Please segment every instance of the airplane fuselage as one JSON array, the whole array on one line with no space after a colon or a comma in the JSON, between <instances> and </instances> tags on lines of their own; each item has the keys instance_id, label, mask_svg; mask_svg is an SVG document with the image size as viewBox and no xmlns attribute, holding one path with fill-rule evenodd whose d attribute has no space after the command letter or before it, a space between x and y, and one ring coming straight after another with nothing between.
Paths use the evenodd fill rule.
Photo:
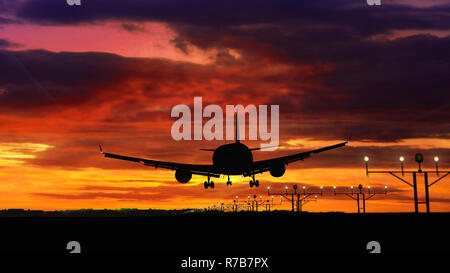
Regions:
<instances>
[{"instance_id":1,"label":"airplane fuselage","mask_svg":"<svg viewBox=\"0 0 450 273\"><path fill-rule=\"evenodd\" d=\"M229 144L223 145L219 147L215 150L212 158L213 164L222 174L227 175L241 175L249 170L253 161L252 151L245 145L239 142Z\"/></svg>"}]
</instances>

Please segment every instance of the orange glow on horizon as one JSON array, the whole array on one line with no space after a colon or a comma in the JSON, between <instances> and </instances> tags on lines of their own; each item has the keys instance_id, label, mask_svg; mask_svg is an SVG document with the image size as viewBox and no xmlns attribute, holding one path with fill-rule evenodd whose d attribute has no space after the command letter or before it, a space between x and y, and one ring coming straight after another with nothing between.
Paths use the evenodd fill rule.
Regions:
<instances>
[{"instance_id":1,"label":"orange glow on horizon","mask_svg":"<svg viewBox=\"0 0 450 273\"><path fill-rule=\"evenodd\" d=\"M229 187L225 185L226 177L215 179L216 185L214 190L203 190L204 177L194 176L189 184L179 184L174 177L174 172L142 166L136 169L105 169L93 168L69 169L51 168L45 169L28 165L21 162L10 162L0 166L0 192L1 198L0 205L1 209L16 208L52 210L90 208L97 209L139 208L144 209L150 208L173 209L206 207L217 203L221 200L225 202L233 200L235 196L260 195L267 199L267 186L270 186L272 192L283 191L286 184L292 192L292 184L306 185L306 192L319 190L320 185L324 187L324 196L318 196L317 202L308 203L303 210L315 212L340 211L355 212L356 202L342 196L334 196L332 188L335 184L338 191L348 191L349 187L363 184L365 188L370 185L373 191L382 193L366 203L368 212L412 212L412 191L410 187L395 180L389 176L381 175L365 177L364 168L338 169L329 168L325 170L320 168L301 169L301 163L289 166L285 175L280 178L273 178L268 174L258 175L261 185L257 188L249 188L248 183L249 178L232 177L233 186ZM49 145L28 143L7 145L2 143L3 150L20 149L34 149L26 154L38 154L43 149L51 149ZM434 198L441 199L450 194L449 184L441 183L432 188L430 195ZM432 211L448 211L448 202L431 202ZM283 205L272 209L290 209L290 203L283 201ZM387 196L383 194L385 184L389 189ZM420 188L422 178L419 176L419 194L423 194ZM108 160L98 155L98 160ZM128 167L133 163L123 162Z\"/></svg>"}]
</instances>

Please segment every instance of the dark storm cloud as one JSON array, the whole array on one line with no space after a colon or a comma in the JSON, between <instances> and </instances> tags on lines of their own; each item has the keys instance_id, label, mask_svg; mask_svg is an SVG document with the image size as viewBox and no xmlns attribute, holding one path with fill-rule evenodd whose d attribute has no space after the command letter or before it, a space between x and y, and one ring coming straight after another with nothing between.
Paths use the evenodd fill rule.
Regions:
<instances>
[{"instance_id":1,"label":"dark storm cloud","mask_svg":"<svg viewBox=\"0 0 450 273\"><path fill-rule=\"evenodd\" d=\"M392 40L368 39L374 34L388 34L395 30L450 30L450 5L439 5L428 8L385 4L380 7L370 7L363 1L207 1L127 1L90 1L77 8L67 6L63 1L32 1L26 1L17 11L18 16L39 23L55 23L59 24L90 23L100 20L161 21L167 23L178 33L172 43L187 54L191 44L204 49L211 48L223 49L232 48L241 53L244 60L251 62L262 62L267 61L289 64L332 65L335 69L328 73L321 73L309 79L320 83L330 91L319 92L314 88L305 86L303 81L289 81L284 84L291 89L285 101L302 100L295 105L306 112L315 111L363 110L382 111L396 107L407 110L416 109L430 111L437 108L449 109L443 102L450 101L450 94L447 90L450 80L447 76L450 69L450 37L439 38L431 35L418 35ZM218 57L219 64L229 64L235 61L230 55L221 53ZM285 98L278 96L270 99L281 103ZM136 29L135 25L127 22L128 29ZM447 120L449 115L438 115ZM271 81L267 78L261 81Z\"/></svg>"},{"instance_id":2,"label":"dark storm cloud","mask_svg":"<svg viewBox=\"0 0 450 273\"><path fill-rule=\"evenodd\" d=\"M351 112L347 113L333 114L335 112L323 113L311 116L299 113L291 114L291 123L282 124L280 131L280 135L294 135L300 138L308 138L315 135L315 139L329 140L344 139L351 136L353 140L362 141L389 142L395 142L399 140L410 138L424 138L431 137L445 139L449 139L450 126L448 119L444 119L435 121L416 119L414 114L404 110L404 113L392 112L383 112L365 115L357 113L353 114ZM445 117L448 113L442 113ZM349 120L349 116L352 116L352 120ZM403 121L400 117L404 117Z\"/></svg>"},{"instance_id":3,"label":"dark storm cloud","mask_svg":"<svg viewBox=\"0 0 450 273\"><path fill-rule=\"evenodd\" d=\"M4 39L1 39L0 37L0 49L4 49L17 47L21 45Z\"/></svg>"},{"instance_id":4,"label":"dark storm cloud","mask_svg":"<svg viewBox=\"0 0 450 273\"><path fill-rule=\"evenodd\" d=\"M109 54L96 53L92 54L88 53L82 55L67 53L63 53L57 54L42 50L22 51L16 52L4 50L0 52L0 86L4 91L0 97L0 107L4 108L19 109L23 110L33 108L38 108L56 103L62 106L78 104L91 98L95 93L88 90L87 86L91 86L97 83L107 84L110 77L115 77L120 78L121 74L117 68L120 57ZM89 64L82 62L90 59L95 61ZM104 66L105 62L111 64L110 66ZM94 73L96 77L91 77Z\"/></svg>"},{"instance_id":5,"label":"dark storm cloud","mask_svg":"<svg viewBox=\"0 0 450 273\"><path fill-rule=\"evenodd\" d=\"M187 81L192 75L205 73L206 69L194 64L189 64L160 59L151 59L125 58L117 55L97 52L77 53L64 52L60 53L55 53L43 50L16 51L0 50L0 87L2 91L0 95L0 107L12 109L25 112L30 110L56 104L62 107L79 105L95 101L99 103L112 100L137 92L127 84L135 79L146 83L143 87L147 95L154 99L171 96L162 90L161 86L168 85L172 82L180 82ZM139 104L131 103L135 106ZM104 95L106 91L108 95Z\"/></svg>"},{"instance_id":6,"label":"dark storm cloud","mask_svg":"<svg viewBox=\"0 0 450 273\"><path fill-rule=\"evenodd\" d=\"M442 5L424 8L384 4L380 7L370 7L363 1L261 1L257 0L245 1L129 1L90 1L77 8L67 6L63 1L43 1L29 0L16 10L18 16L36 23L59 24L93 23L106 20L153 21L167 22L177 33L177 37L172 41L178 48L187 53L187 45L192 44L201 48L234 48L245 53L247 58L253 56L259 59L263 54L288 62L307 61L317 63L362 58L367 58L368 52L379 51L382 44L369 41L365 39L376 34L387 34L394 30L450 30L450 5ZM133 29L137 29L130 23L125 24Z\"/></svg>"},{"instance_id":7,"label":"dark storm cloud","mask_svg":"<svg viewBox=\"0 0 450 273\"><path fill-rule=\"evenodd\" d=\"M449 7L440 5L427 8L416 8L385 3L380 7L370 7L363 1L350 0L294 1L290 0L272 1L249 0L245 1L226 0L211 1L205 0L191 1L169 0L143 1L95 0L85 1L81 6L73 7L68 6L65 1L53 0L46 1L28 0L15 10L17 16L39 23L57 23L62 24L87 23L102 20L118 19L142 21L160 21L184 25L201 25L219 27L238 25L268 23L277 23L290 24L301 22L341 23L348 25L354 25L366 29L371 29L375 32L392 28L449 28L449 22L441 21L449 11Z\"/></svg>"},{"instance_id":8,"label":"dark storm cloud","mask_svg":"<svg viewBox=\"0 0 450 273\"><path fill-rule=\"evenodd\" d=\"M347 109L400 109L404 108L411 109L423 109L432 110L446 102L450 102L450 93L448 89L450 82L448 75L450 68L450 52L445 49L450 47L450 36L444 38L428 35L417 35L386 42L374 42L371 48L350 46L348 50L354 53L337 52L337 54L349 57L335 72L318 76L318 80L322 82L327 86L333 87L345 100L335 100L334 107L339 107L339 103L344 103ZM320 108L326 98L321 98L315 103L311 103L310 108ZM352 58L352 54L357 55L356 58Z\"/></svg>"},{"instance_id":9,"label":"dark storm cloud","mask_svg":"<svg viewBox=\"0 0 450 273\"><path fill-rule=\"evenodd\" d=\"M311 1L261 1L257 0L241 1L209 1L205 0L195 1L162 0L150 1L122 1L94 0L88 1L77 7L70 7L63 1L52 0L48 1L29 0L16 10L17 16L39 23L58 23L65 24L90 22L98 20L118 19L146 21L158 21L175 22L183 24L190 24L203 25L207 23L211 25L229 25L259 23L265 21L280 21L294 17L317 17L326 18L326 11L333 10L344 10L342 9L352 1Z\"/></svg>"},{"instance_id":10,"label":"dark storm cloud","mask_svg":"<svg viewBox=\"0 0 450 273\"><path fill-rule=\"evenodd\" d=\"M334 113L335 118L348 121L344 127L347 133L376 136L381 140L389 140L406 137L422 137L433 134L439 137L444 137L450 133L450 93L447 89L450 85L450 54L446 48L450 48L450 37L441 38L430 35L417 35L388 41L344 42L345 46L328 48L320 43L315 47L321 50L315 55L311 54L312 57L321 58L336 67L331 71L308 77L308 82L320 82L324 90L308 86L303 80L285 82L292 92L282 95L274 94L266 103L279 104L282 112L318 118ZM313 126L316 130L320 128L320 123ZM312 62L306 54L304 60ZM352 121L348 120L348 115L352 115ZM314 49L312 44L307 48Z\"/></svg>"},{"instance_id":11,"label":"dark storm cloud","mask_svg":"<svg viewBox=\"0 0 450 273\"><path fill-rule=\"evenodd\" d=\"M396 83L396 78L407 72L399 71L402 62L391 61L395 54L388 55L385 69L394 75L374 76L375 85L369 77L365 81L355 77L355 86L346 90L345 85L351 82L352 76L338 70L316 76L304 77L301 82L331 82L329 86L343 86L326 92L303 88L294 75L275 74L271 77L280 79L267 79L267 75L251 74L252 66L245 68L247 74L243 75L239 72L223 74L212 67L158 59L128 58L102 53L54 53L42 50L22 51L0 51L0 107L10 114L46 114L41 108L58 106L60 112L68 107L84 109L83 105L97 106L103 103L114 104L109 113L102 121L112 125L102 124L101 131L98 126L79 124L77 133L88 132L92 133L136 130L128 123L168 120L170 107L178 103L171 101L162 101L160 105L169 108L159 110L147 110L147 105L158 105L158 100L172 99L174 95L191 97L181 102L191 104L192 93L202 85L205 90L215 90L216 86L210 83L212 78L238 85L240 89L220 91L227 97L206 95L204 104L213 103L228 104L234 101L240 101L241 94L245 94L253 99L258 98L262 104L279 104L281 117L280 136L285 139L291 138L342 139L352 136L354 140L391 141L407 138L423 138L427 137L448 138L450 130L448 105L449 95L445 87L449 81L446 76L446 50L435 51L431 57L426 56L428 51L418 45L416 52L404 53L403 61L408 62L403 69L415 66L412 54L417 53L419 62L429 62L428 69L423 70L419 68L409 70L410 76L404 79L407 89ZM433 46L449 39L427 36L413 38ZM420 87L425 85L427 80L435 78L434 82L424 95ZM128 84L134 81L142 82L138 87L144 90L143 95L137 92L136 87ZM286 88L293 91L283 95L271 91ZM376 89L377 84L383 84L388 91ZM405 41L393 41L396 45Z\"/></svg>"},{"instance_id":12,"label":"dark storm cloud","mask_svg":"<svg viewBox=\"0 0 450 273\"><path fill-rule=\"evenodd\" d=\"M120 26L125 30L131 32L146 32L145 27L142 26L138 24L124 23Z\"/></svg>"},{"instance_id":13,"label":"dark storm cloud","mask_svg":"<svg viewBox=\"0 0 450 273\"><path fill-rule=\"evenodd\" d=\"M7 18L0 16L0 25L2 24L17 23L17 21ZM1 25L0 28L1 30Z\"/></svg>"},{"instance_id":14,"label":"dark storm cloud","mask_svg":"<svg viewBox=\"0 0 450 273\"><path fill-rule=\"evenodd\" d=\"M57 84L74 85L78 84L82 85L87 83L92 80L106 82L110 77L115 78L123 74L122 66L121 65L124 59L114 54L100 53L83 53L83 54L64 52L60 53L55 53L44 50L29 50L27 51L2 51L0 56L2 65L1 77L3 82L7 81L10 83L22 83L26 72L32 75L38 80L42 82L51 82ZM95 72L96 78L90 77Z\"/></svg>"}]
</instances>

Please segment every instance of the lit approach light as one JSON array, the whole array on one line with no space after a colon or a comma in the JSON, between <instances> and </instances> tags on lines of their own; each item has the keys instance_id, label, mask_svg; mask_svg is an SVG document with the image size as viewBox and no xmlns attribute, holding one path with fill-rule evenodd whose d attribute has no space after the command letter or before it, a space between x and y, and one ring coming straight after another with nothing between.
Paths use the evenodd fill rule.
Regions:
<instances>
[{"instance_id":1,"label":"lit approach light","mask_svg":"<svg viewBox=\"0 0 450 273\"><path fill-rule=\"evenodd\" d=\"M440 157L436 156L434 158L436 169L436 175L438 175L439 171L438 166L439 158Z\"/></svg>"},{"instance_id":2,"label":"lit approach light","mask_svg":"<svg viewBox=\"0 0 450 273\"><path fill-rule=\"evenodd\" d=\"M336 186L333 186L333 189L336 189Z\"/></svg>"},{"instance_id":3,"label":"lit approach light","mask_svg":"<svg viewBox=\"0 0 450 273\"><path fill-rule=\"evenodd\" d=\"M352 189L355 187L351 186L349 187Z\"/></svg>"},{"instance_id":4,"label":"lit approach light","mask_svg":"<svg viewBox=\"0 0 450 273\"><path fill-rule=\"evenodd\" d=\"M369 157L367 156L365 156L364 159L365 162L368 162L369 161Z\"/></svg>"},{"instance_id":5,"label":"lit approach light","mask_svg":"<svg viewBox=\"0 0 450 273\"><path fill-rule=\"evenodd\" d=\"M306 189L306 186L303 186L303 189Z\"/></svg>"},{"instance_id":6,"label":"lit approach light","mask_svg":"<svg viewBox=\"0 0 450 273\"><path fill-rule=\"evenodd\" d=\"M401 164L401 168L402 176L404 176L404 160L405 160L403 156L400 156L399 161L400 159Z\"/></svg>"}]
</instances>

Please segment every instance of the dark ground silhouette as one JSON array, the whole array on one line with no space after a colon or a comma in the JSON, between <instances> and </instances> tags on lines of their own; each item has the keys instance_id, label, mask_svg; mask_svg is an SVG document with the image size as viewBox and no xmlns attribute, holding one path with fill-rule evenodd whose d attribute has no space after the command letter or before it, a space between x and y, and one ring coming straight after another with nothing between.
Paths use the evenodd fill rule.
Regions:
<instances>
[{"instance_id":1,"label":"dark ground silhouette","mask_svg":"<svg viewBox=\"0 0 450 273\"><path fill-rule=\"evenodd\" d=\"M268 255L318 252L339 253L349 252L367 254L366 245L369 241L380 241L382 253L449 251L450 236L447 224L450 213L417 214L407 213L380 213L360 214L334 213L295 213L283 211L253 213L249 212L230 213L190 210L87 210L50 212L19 210L0 211L0 226L4 235L0 247L0 252L52 252L67 253L66 243L73 240L81 242L83 253L110 252L137 252L190 254L215 253L259 253Z\"/></svg>"}]
</instances>

